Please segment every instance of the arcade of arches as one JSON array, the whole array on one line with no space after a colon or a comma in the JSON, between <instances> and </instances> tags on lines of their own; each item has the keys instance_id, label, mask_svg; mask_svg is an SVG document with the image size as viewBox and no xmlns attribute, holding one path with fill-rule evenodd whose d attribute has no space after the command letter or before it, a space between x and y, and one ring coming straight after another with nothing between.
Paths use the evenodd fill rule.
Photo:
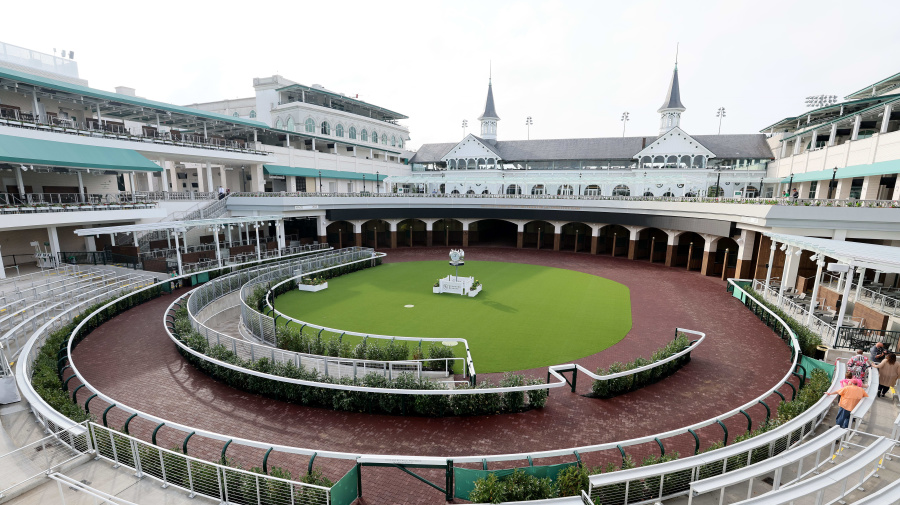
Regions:
<instances>
[{"instance_id":1,"label":"arcade of arches","mask_svg":"<svg viewBox=\"0 0 900 505\"><path fill-rule=\"evenodd\" d=\"M380 249L404 247L466 247L481 246L530 248L620 257L699 272L706 276L749 278L765 271L769 256L767 240L755 231L739 230L732 238L678 230L611 224L533 220L421 218L417 219L376 219L364 221L320 221L320 235L314 238L339 247L362 246ZM784 261L776 259L772 264L776 273L783 267ZM805 265L814 270L815 266Z\"/></svg>"}]
</instances>

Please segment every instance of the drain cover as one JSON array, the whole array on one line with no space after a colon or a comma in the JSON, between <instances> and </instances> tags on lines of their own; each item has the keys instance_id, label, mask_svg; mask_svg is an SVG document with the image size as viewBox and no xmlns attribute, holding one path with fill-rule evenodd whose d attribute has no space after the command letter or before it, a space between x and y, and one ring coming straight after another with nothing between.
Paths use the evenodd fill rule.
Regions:
<instances>
[{"instance_id":1,"label":"drain cover","mask_svg":"<svg viewBox=\"0 0 900 505\"><path fill-rule=\"evenodd\" d=\"M413 305L404 305L405 308L412 308L415 306Z\"/></svg>"}]
</instances>

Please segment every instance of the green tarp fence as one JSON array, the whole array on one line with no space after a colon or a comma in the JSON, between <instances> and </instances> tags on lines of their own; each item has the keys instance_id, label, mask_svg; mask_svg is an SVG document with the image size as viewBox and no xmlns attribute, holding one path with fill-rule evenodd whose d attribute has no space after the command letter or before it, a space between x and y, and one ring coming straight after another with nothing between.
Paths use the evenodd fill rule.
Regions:
<instances>
[{"instance_id":1,"label":"green tarp fence","mask_svg":"<svg viewBox=\"0 0 900 505\"><path fill-rule=\"evenodd\" d=\"M515 469L489 470L477 470L461 468L454 468L454 474L455 488L454 495L456 498L467 499L474 487L476 480L485 478L491 474L495 474L501 480L513 473ZM519 468L528 474L538 478L545 478L549 477L554 482L561 471L568 467L576 465L576 462L561 464Z\"/></svg>"},{"instance_id":2,"label":"green tarp fence","mask_svg":"<svg viewBox=\"0 0 900 505\"><path fill-rule=\"evenodd\" d=\"M746 294L743 290L749 289L751 284L749 281L735 281L736 285L742 289L738 290L735 290L732 292L733 296L741 301L741 302L746 303Z\"/></svg>"},{"instance_id":3,"label":"green tarp fence","mask_svg":"<svg viewBox=\"0 0 900 505\"><path fill-rule=\"evenodd\" d=\"M355 464L349 472L331 487L331 505L349 505L357 499L359 493L358 486L358 479L359 467Z\"/></svg>"},{"instance_id":4,"label":"green tarp fence","mask_svg":"<svg viewBox=\"0 0 900 505\"><path fill-rule=\"evenodd\" d=\"M833 378L835 365L811 358L807 356L802 356L800 364L806 369L807 377L811 374L813 369L820 369L826 372L831 380Z\"/></svg>"}]
</instances>

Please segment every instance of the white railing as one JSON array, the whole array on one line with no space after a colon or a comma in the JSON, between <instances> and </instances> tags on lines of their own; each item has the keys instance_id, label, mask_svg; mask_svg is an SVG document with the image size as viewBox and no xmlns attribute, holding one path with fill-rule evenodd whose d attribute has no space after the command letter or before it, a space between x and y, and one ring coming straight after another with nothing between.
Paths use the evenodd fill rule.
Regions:
<instances>
[{"instance_id":1,"label":"white railing","mask_svg":"<svg viewBox=\"0 0 900 505\"><path fill-rule=\"evenodd\" d=\"M96 456L118 465L135 470L137 477L150 477L162 483L164 487L174 487L189 492L191 497L199 495L217 499L222 503L234 503L238 495L242 497L239 503L251 503L281 505L301 505L330 504L330 488L322 486L284 479L220 464L209 462L151 444L131 436L94 423L89 423L90 433L96 447Z\"/></svg>"},{"instance_id":2,"label":"white railing","mask_svg":"<svg viewBox=\"0 0 900 505\"><path fill-rule=\"evenodd\" d=\"M764 300L774 305L789 315L793 317L795 321L809 329L821 337L823 343L833 346L836 338L836 326L820 315L815 314L815 310L821 310L818 306L824 298L814 301L810 299L810 307L796 303L793 299L783 296L779 304L778 297L779 287L772 285L766 287L763 281L755 279L752 284L755 291L763 296ZM812 306L818 307L813 310L813 316L809 318L809 311ZM850 321L855 316L846 316ZM861 325L861 318L856 319Z\"/></svg>"},{"instance_id":3,"label":"white railing","mask_svg":"<svg viewBox=\"0 0 900 505\"><path fill-rule=\"evenodd\" d=\"M59 492L61 505L66 505L67 501L67 495L71 499L76 499L80 496L87 496L92 497L95 505L105 504L118 505L138 505L134 503L96 489L82 482L67 476L60 473L53 473L47 476L47 477L56 482ZM44 503L46 503L47 498L44 498Z\"/></svg>"},{"instance_id":4,"label":"white railing","mask_svg":"<svg viewBox=\"0 0 900 505\"><path fill-rule=\"evenodd\" d=\"M63 264L53 269L47 269L43 271L23 275L9 276L0 280L0 288L4 288L8 284L13 284L13 289L17 291L24 288L33 288L41 284L39 281L49 281L48 277L52 276L71 275L81 270L81 267L77 266Z\"/></svg>"},{"instance_id":5,"label":"white railing","mask_svg":"<svg viewBox=\"0 0 900 505\"><path fill-rule=\"evenodd\" d=\"M84 457L94 451L86 432L87 423L81 423L70 429L54 430L52 434L0 456L0 466L3 470L0 474L0 501L6 501L36 485L49 474Z\"/></svg>"}]
</instances>

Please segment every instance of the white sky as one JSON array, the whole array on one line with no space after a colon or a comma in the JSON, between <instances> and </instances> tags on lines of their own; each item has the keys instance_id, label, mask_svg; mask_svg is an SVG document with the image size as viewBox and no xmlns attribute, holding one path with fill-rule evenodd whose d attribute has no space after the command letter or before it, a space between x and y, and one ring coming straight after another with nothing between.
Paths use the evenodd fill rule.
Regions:
<instances>
[{"instance_id":1,"label":"white sky","mask_svg":"<svg viewBox=\"0 0 900 505\"><path fill-rule=\"evenodd\" d=\"M474 1L206 2L6 2L2 9L2 41L49 53L55 48L75 51L81 75L93 87L110 90L119 85L135 87L139 96L179 104L252 96L252 78L278 73L301 84L318 84L409 116L412 148L428 142L455 142L462 137L461 121L467 118L470 132L478 133L477 119L483 108L491 60L500 140L526 139L525 117L532 116L531 138L621 136L621 112L631 112L626 134L654 136L658 128L658 114L672 71L676 42L680 43L679 70L684 113L681 125L691 134L711 134L717 131L716 109L726 107L722 133L753 133L784 117L802 113L804 96L815 94L845 95L899 71L900 39L897 35L899 0L833 1L691 1Z\"/></svg>"}]
</instances>

